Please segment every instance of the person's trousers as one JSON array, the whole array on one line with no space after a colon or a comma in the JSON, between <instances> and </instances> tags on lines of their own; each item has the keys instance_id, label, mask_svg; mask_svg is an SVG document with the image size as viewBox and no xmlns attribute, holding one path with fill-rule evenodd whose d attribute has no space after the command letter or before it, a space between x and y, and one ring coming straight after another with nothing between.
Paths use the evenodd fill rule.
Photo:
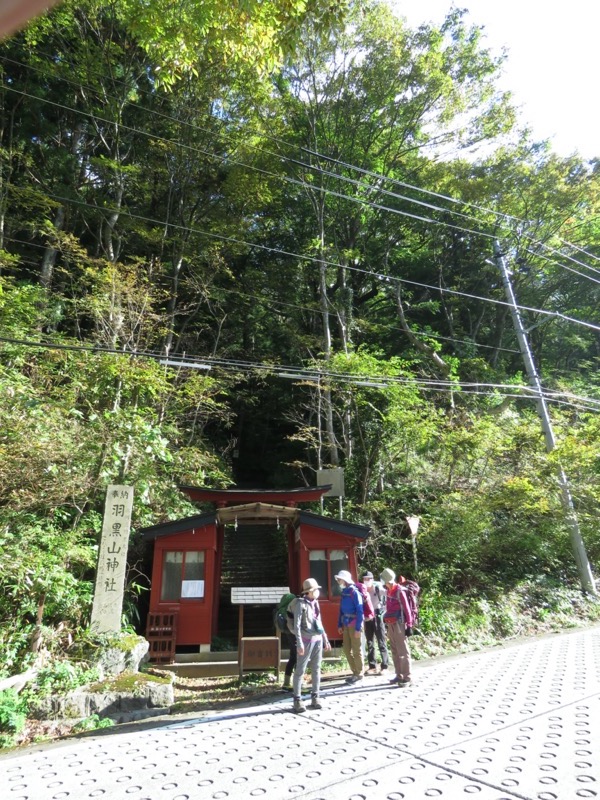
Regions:
<instances>
[{"instance_id":1,"label":"person's trousers","mask_svg":"<svg viewBox=\"0 0 600 800\"><path fill-rule=\"evenodd\" d=\"M397 678L400 680L407 680L411 678L411 658L406 639L404 621L386 625L390 648Z\"/></svg>"},{"instance_id":2,"label":"person's trousers","mask_svg":"<svg viewBox=\"0 0 600 800\"><path fill-rule=\"evenodd\" d=\"M369 668L376 668L375 640L376 640L381 658L381 665L383 669L387 669L388 665L388 652L386 644L386 633L384 624L381 615L376 614L372 619L364 620L364 626L367 649L367 657Z\"/></svg>"},{"instance_id":3,"label":"person's trousers","mask_svg":"<svg viewBox=\"0 0 600 800\"><path fill-rule=\"evenodd\" d=\"M318 638L308 641L303 640L304 652L302 655L298 653L296 667L293 679L293 697L297 699L301 697L302 680L307 668L310 666L312 683L311 691L312 695L318 697L320 689L321 665L322 660L323 644L322 636Z\"/></svg>"},{"instance_id":4,"label":"person's trousers","mask_svg":"<svg viewBox=\"0 0 600 800\"><path fill-rule=\"evenodd\" d=\"M289 658L285 668L285 676L290 677L295 669L297 661L297 656L296 637L290 633L285 633L289 651Z\"/></svg>"},{"instance_id":5,"label":"person's trousers","mask_svg":"<svg viewBox=\"0 0 600 800\"><path fill-rule=\"evenodd\" d=\"M364 672L364 661L362 649L361 637L355 637L355 624L348 626L343 626L343 637L342 644L343 650L353 675L362 677Z\"/></svg>"}]
</instances>

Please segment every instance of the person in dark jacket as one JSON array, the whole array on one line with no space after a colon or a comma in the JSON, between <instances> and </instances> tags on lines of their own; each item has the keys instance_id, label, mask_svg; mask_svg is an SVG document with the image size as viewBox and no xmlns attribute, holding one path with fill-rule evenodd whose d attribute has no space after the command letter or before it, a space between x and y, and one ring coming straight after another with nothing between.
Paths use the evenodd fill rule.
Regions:
<instances>
[{"instance_id":1,"label":"person in dark jacket","mask_svg":"<svg viewBox=\"0 0 600 800\"><path fill-rule=\"evenodd\" d=\"M296 666L297 661L296 640L295 636L291 631L287 630L281 633L283 643L287 644L289 652L289 657L285 667L282 688L288 691L292 691L292 676ZM291 602L297 596L288 592L282 596L278 607L276 613L280 613L287 618L287 609Z\"/></svg>"},{"instance_id":2,"label":"person in dark jacket","mask_svg":"<svg viewBox=\"0 0 600 800\"><path fill-rule=\"evenodd\" d=\"M374 575L370 572L365 572L361 579L370 596L374 612L374 617L364 620L365 637L367 646L367 654L368 668L365 674L376 674L377 668L375 645L376 639L381 661L381 671L387 671L389 658L386 643L386 633L383 616L385 609L385 586L378 581L374 581Z\"/></svg>"}]
</instances>

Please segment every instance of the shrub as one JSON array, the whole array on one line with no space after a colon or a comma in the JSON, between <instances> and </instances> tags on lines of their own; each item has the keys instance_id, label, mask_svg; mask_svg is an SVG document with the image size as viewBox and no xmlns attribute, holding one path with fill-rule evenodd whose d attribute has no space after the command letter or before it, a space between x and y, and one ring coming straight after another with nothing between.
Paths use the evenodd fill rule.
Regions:
<instances>
[{"instance_id":1,"label":"shrub","mask_svg":"<svg viewBox=\"0 0 600 800\"><path fill-rule=\"evenodd\" d=\"M112 727L115 723L109 718L102 718L97 714L92 714L92 715L82 720L74 725L71 731L73 733L80 733Z\"/></svg>"},{"instance_id":2,"label":"shrub","mask_svg":"<svg viewBox=\"0 0 600 800\"><path fill-rule=\"evenodd\" d=\"M98 669L68 661L58 661L39 671L36 678L34 689L40 695L46 695L54 693L65 692L99 679Z\"/></svg>"},{"instance_id":3,"label":"shrub","mask_svg":"<svg viewBox=\"0 0 600 800\"><path fill-rule=\"evenodd\" d=\"M15 743L17 735L24 729L26 718L25 701L12 689L0 690L0 747L8 747Z\"/></svg>"}]
</instances>

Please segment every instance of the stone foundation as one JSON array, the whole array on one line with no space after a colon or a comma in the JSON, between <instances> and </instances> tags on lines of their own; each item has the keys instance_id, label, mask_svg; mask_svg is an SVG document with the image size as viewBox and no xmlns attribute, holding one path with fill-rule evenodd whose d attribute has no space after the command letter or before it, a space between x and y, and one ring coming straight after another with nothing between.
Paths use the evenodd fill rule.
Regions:
<instances>
[{"instance_id":1,"label":"stone foundation","mask_svg":"<svg viewBox=\"0 0 600 800\"><path fill-rule=\"evenodd\" d=\"M169 713L168 710L174 701L173 683L151 681L147 683L138 683L132 691L111 691L110 686L98 692L85 687L71 691L64 695L48 697L40 701L31 715L37 719L79 719L86 718L95 714L102 718L108 717L117 722L125 721L132 718L133 713L137 719L152 715L139 712Z\"/></svg>"}]
</instances>

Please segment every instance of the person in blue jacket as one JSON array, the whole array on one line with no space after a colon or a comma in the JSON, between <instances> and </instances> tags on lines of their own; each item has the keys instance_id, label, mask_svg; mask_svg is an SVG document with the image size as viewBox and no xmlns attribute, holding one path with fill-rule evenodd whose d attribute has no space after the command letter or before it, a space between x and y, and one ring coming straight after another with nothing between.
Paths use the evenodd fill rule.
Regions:
<instances>
[{"instance_id":1,"label":"person in blue jacket","mask_svg":"<svg viewBox=\"0 0 600 800\"><path fill-rule=\"evenodd\" d=\"M361 593L356 587L349 571L343 570L334 576L341 589L341 598L338 622L338 632L342 637L343 650L353 675L346 679L347 683L356 686L361 684L364 671L364 660L361 641L363 626L363 605Z\"/></svg>"}]
</instances>

